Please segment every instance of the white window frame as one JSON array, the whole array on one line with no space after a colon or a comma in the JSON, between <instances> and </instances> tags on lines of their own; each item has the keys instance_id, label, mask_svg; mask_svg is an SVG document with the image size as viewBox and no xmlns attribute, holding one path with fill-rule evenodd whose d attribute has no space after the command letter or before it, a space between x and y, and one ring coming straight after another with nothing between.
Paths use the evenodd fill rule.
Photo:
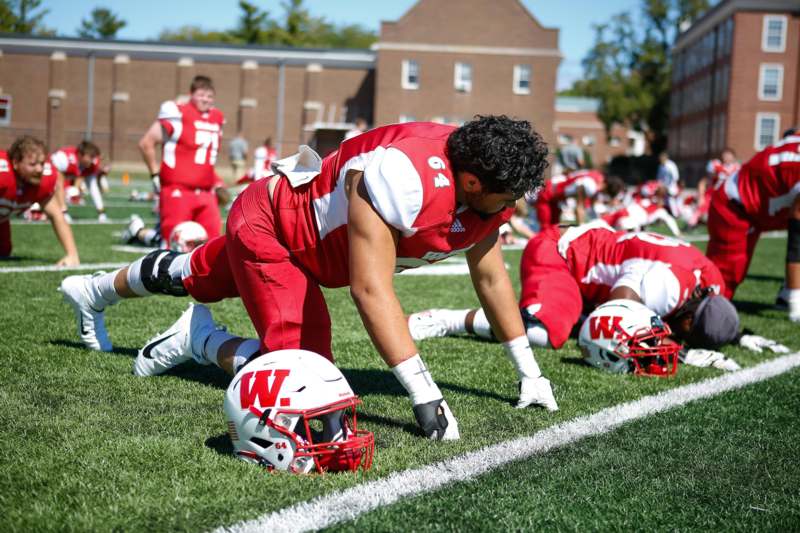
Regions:
<instances>
[{"instance_id":1,"label":"white window frame","mask_svg":"<svg viewBox=\"0 0 800 533\"><path fill-rule=\"evenodd\" d=\"M759 71L758 98L762 101L772 101L776 102L782 100L782 93L784 74L784 68L782 64L776 63L761 63ZM765 72L769 69L774 69L778 71L777 92L777 96L768 96L764 94Z\"/></svg>"},{"instance_id":2,"label":"white window frame","mask_svg":"<svg viewBox=\"0 0 800 533\"><path fill-rule=\"evenodd\" d=\"M472 64L465 62L455 62L454 69L454 87L457 91L470 93L472 89ZM462 79L465 72L469 72L469 80Z\"/></svg>"},{"instance_id":3,"label":"white window frame","mask_svg":"<svg viewBox=\"0 0 800 533\"><path fill-rule=\"evenodd\" d=\"M515 64L513 71L513 85L512 89L514 94L521 95L528 95L531 93L532 77L532 67L528 64ZM521 87L522 72L527 69L527 77L528 87Z\"/></svg>"},{"instance_id":4,"label":"white window frame","mask_svg":"<svg viewBox=\"0 0 800 533\"><path fill-rule=\"evenodd\" d=\"M8 94L0 94L0 97L7 99L8 103L6 109L6 118L0 118L0 126L9 126L11 122L12 112L12 96Z\"/></svg>"},{"instance_id":5,"label":"white window frame","mask_svg":"<svg viewBox=\"0 0 800 533\"><path fill-rule=\"evenodd\" d=\"M763 52L781 53L785 52L786 48L788 17L784 15L764 15L762 27L762 40L761 47ZM770 47L768 44L768 29L770 21L774 21L776 20L780 20L782 24L781 43L780 47Z\"/></svg>"},{"instance_id":6,"label":"white window frame","mask_svg":"<svg viewBox=\"0 0 800 533\"><path fill-rule=\"evenodd\" d=\"M755 136L754 141L754 148L759 151L774 143L779 139L780 131L780 113L760 112L756 114ZM775 129L773 139L768 145L760 145L761 135L761 124L763 119L770 119L770 118L775 120Z\"/></svg>"},{"instance_id":7,"label":"white window frame","mask_svg":"<svg viewBox=\"0 0 800 533\"><path fill-rule=\"evenodd\" d=\"M418 61L406 59L402 61L401 76L401 85L403 89L410 90L415 90L419 89L420 67ZM411 63L416 64L416 82L414 82L409 79L411 71Z\"/></svg>"}]
</instances>

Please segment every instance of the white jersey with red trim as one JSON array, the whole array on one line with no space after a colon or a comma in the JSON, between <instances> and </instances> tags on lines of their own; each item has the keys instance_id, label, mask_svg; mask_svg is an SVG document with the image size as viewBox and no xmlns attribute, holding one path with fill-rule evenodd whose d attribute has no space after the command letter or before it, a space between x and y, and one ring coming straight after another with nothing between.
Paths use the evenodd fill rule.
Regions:
<instances>
[{"instance_id":1,"label":"white jersey with red trim","mask_svg":"<svg viewBox=\"0 0 800 533\"><path fill-rule=\"evenodd\" d=\"M717 189L723 185L725 181L737 172L741 166L738 162L727 164L718 159L713 159L708 162L706 169L707 174L711 177L711 189Z\"/></svg>"},{"instance_id":2,"label":"white jersey with red trim","mask_svg":"<svg viewBox=\"0 0 800 533\"><path fill-rule=\"evenodd\" d=\"M602 221L596 221L582 226L570 228L558 241L559 254L565 259L571 272L578 283L585 307L592 308L608 300L610 292L617 287L625 286L634 291L646 306L661 316L668 316L683 305L697 287L710 288L719 295L725 283L718 269L700 250L681 240L653 233L616 231Z\"/></svg>"},{"instance_id":3,"label":"white jersey with red trim","mask_svg":"<svg viewBox=\"0 0 800 533\"><path fill-rule=\"evenodd\" d=\"M375 210L386 223L399 232L396 266L397 271L432 263L468 249L492 233L512 216L513 209L505 209L491 216L482 215L456 202L456 184L446 152L446 142L455 127L431 123L406 123L377 128L343 142L337 151L324 158L320 174L309 183L293 188L287 179L279 179L272 196L277 227L288 249L322 286L335 287L349 285L348 200L345 190L346 176L349 171L363 171L363 182Z\"/></svg>"},{"instance_id":4,"label":"white jersey with red trim","mask_svg":"<svg viewBox=\"0 0 800 533\"><path fill-rule=\"evenodd\" d=\"M213 108L203 114L191 103L179 104L173 101L167 101L162 104L157 118L165 132L160 173L161 186L179 185L188 188L211 189L217 179L214 169L224 122L224 116L220 110Z\"/></svg>"},{"instance_id":5,"label":"white jersey with red trim","mask_svg":"<svg viewBox=\"0 0 800 533\"><path fill-rule=\"evenodd\" d=\"M747 214L758 219L767 230L770 220L784 224L794 198L800 193L800 136L789 136L781 141L764 149L743 165L739 172L726 182L725 191L728 197L740 203Z\"/></svg>"},{"instance_id":6,"label":"white jersey with red trim","mask_svg":"<svg viewBox=\"0 0 800 533\"><path fill-rule=\"evenodd\" d=\"M80 167L79 159L76 146L67 146L59 149L50 156L50 160L53 167L65 176L69 178L94 176L101 174L101 160L99 156L92 159L92 164L84 168Z\"/></svg>"},{"instance_id":7,"label":"white jersey with red trim","mask_svg":"<svg viewBox=\"0 0 800 533\"><path fill-rule=\"evenodd\" d=\"M674 219L661 205L644 198L637 198L632 202L622 209L603 215L601 219L617 230L637 230L658 222L663 222L668 226L674 235L681 234Z\"/></svg>"}]
</instances>

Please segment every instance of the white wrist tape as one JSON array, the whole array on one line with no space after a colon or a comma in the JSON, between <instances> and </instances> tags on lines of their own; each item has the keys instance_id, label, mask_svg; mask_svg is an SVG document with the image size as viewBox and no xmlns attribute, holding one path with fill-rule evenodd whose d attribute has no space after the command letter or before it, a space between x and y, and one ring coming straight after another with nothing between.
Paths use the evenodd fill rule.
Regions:
<instances>
[{"instance_id":1,"label":"white wrist tape","mask_svg":"<svg viewBox=\"0 0 800 533\"><path fill-rule=\"evenodd\" d=\"M537 378L541 376L541 372L535 358L527 336L521 336L509 341L502 343L507 355L516 369L520 377Z\"/></svg>"}]
</instances>

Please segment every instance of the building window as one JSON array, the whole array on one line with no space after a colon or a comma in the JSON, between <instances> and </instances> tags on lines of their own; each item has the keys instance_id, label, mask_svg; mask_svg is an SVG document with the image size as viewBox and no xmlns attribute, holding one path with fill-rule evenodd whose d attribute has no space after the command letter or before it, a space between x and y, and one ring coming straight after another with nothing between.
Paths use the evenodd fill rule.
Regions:
<instances>
[{"instance_id":1,"label":"building window","mask_svg":"<svg viewBox=\"0 0 800 533\"><path fill-rule=\"evenodd\" d=\"M592 146L595 144L596 140L595 141L595 136L591 135L586 135L582 136L582 144L585 146Z\"/></svg>"},{"instance_id":2,"label":"building window","mask_svg":"<svg viewBox=\"0 0 800 533\"><path fill-rule=\"evenodd\" d=\"M777 141L780 128L780 115L776 113L757 113L756 122L755 149L761 150L773 144Z\"/></svg>"},{"instance_id":3,"label":"building window","mask_svg":"<svg viewBox=\"0 0 800 533\"><path fill-rule=\"evenodd\" d=\"M531 69L530 65L514 65L513 76L513 90L514 94L530 94Z\"/></svg>"},{"instance_id":4,"label":"building window","mask_svg":"<svg viewBox=\"0 0 800 533\"><path fill-rule=\"evenodd\" d=\"M765 15L763 20L762 41L762 51L767 52L784 52L786 45L787 17L782 15Z\"/></svg>"},{"instance_id":5,"label":"building window","mask_svg":"<svg viewBox=\"0 0 800 533\"><path fill-rule=\"evenodd\" d=\"M621 146L622 142L620 137L616 136L612 136L609 141L609 146L612 147L617 147Z\"/></svg>"},{"instance_id":6,"label":"building window","mask_svg":"<svg viewBox=\"0 0 800 533\"><path fill-rule=\"evenodd\" d=\"M403 60L402 65L402 74L401 85L403 89L415 90L419 88L419 65L417 61L413 60Z\"/></svg>"},{"instance_id":7,"label":"building window","mask_svg":"<svg viewBox=\"0 0 800 533\"><path fill-rule=\"evenodd\" d=\"M398 123L415 122L416 120L415 116L410 115L401 114L398 119Z\"/></svg>"},{"instance_id":8,"label":"building window","mask_svg":"<svg viewBox=\"0 0 800 533\"><path fill-rule=\"evenodd\" d=\"M561 144L569 144L573 143L573 138L571 135L567 134L558 134L558 143Z\"/></svg>"},{"instance_id":9,"label":"building window","mask_svg":"<svg viewBox=\"0 0 800 533\"><path fill-rule=\"evenodd\" d=\"M760 100L771 101L780 101L782 98L783 66L779 64L762 64L760 68L759 85L759 91L758 95Z\"/></svg>"},{"instance_id":10,"label":"building window","mask_svg":"<svg viewBox=\"0 0 800 533\"><path fill-rule=\"evenodd\" d=\"M10 125L11 119L12 103L12 99L10 95L0 95L0 126L6 126Z\"/></svg>"},{"instance_id":11,"label":"building window","mask_svg":"<svg viewBox=\"0 0 800 533\"><path fill-rule=\"evenodd\" d=\"M469 63L456 62L454 72L454 87L457 91L466 92L470 92L472 87L472 69Z\"/></svg>"}]
</instances>

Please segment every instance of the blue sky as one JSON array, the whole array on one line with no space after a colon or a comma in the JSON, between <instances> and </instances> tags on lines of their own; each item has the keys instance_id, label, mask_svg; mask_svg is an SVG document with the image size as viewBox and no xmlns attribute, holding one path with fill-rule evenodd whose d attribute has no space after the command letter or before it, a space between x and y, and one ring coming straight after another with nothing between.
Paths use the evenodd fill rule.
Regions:
<instances>
[{"instance_id":1,"label":"blue sky","mask_svg":"<svg viewBox=\"0 0 800 533\"><path fill-rule=\"evenodd\" d=\"M49 10L44 23L64 35L74 35L81 21L96 6L108 7L129 23L119 32L118 38L139 40L155 38L162 29L195 24L206 29L226 29L234 26L239 15L238 0L44 0L43 7ZM566 88L583 73L579 63L593 43L592 24L606 21L614 14L624 11L639 13L640 0L522 0L524 4L544 26L560 28L560 47L564 58L559 69L558 88ZM381 20L396 20L414 4L416 0L306 0L305 4L312 13L337 23L358 23L377 31ZM268 10L274 18L281 16L283 11L277 0L255 2Z\"/></svg>"}]
</instances>

